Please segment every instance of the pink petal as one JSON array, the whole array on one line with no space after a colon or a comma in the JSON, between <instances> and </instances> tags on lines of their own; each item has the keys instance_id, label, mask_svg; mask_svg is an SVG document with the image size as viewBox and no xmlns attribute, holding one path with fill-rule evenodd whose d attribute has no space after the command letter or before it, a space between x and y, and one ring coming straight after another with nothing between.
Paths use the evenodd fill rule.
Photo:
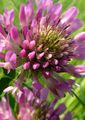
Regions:
<instances>
[{"instance_id":1,"label":"pink petal","mask_svg":"<svg viewBox=\"0 0 85 120\"><path fill-rule=\"evenodd\" d=\"M65 13L60 22L61 27L62 25L66 26L66 24L67 24L73 20L78 14L78 11L76 7L72 7L68 9Z\"/></svg>"},{"instance_id":2,"label":"pink petal","mask_svg":"<svg viewBox=\"0 0 85 120\"><path fill-rule=\"evenodd\" d=\"M28 57L31 61L35 56L35 51L30 52L28 55Z\"/></svg>"}]
</instances>

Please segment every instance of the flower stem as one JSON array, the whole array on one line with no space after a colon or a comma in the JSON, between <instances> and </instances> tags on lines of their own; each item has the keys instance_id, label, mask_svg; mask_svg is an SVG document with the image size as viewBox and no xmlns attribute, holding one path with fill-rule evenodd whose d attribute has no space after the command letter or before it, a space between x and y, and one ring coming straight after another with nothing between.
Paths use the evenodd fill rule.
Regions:
<instances>
[{"instance_id":1,"label":"flower stem","mask_svg":"<svg viewBox=\"0 0 85 120\"><path fill-rule=\"evenodd\" d=\"M85 106L85 102L84 104L83 102L72 89L71 91L75 96L82 105Z\"/></svg>"}]
</instances>

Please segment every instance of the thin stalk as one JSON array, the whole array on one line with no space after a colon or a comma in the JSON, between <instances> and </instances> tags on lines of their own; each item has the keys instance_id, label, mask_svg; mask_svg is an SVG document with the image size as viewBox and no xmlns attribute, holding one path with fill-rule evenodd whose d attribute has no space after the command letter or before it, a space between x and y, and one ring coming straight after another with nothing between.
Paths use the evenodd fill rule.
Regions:
<instances>
[{"instance_id":1,"label":"thin stalk","mask_svg":"<svg viewBox=\"0 0 85 120\"><path fill-rule=\"evenodd\" d=\"M85 102L84 104L83 102L72 89L71 91L75 96L82 105L85 106Z\"/></svg>"}]
</instances>

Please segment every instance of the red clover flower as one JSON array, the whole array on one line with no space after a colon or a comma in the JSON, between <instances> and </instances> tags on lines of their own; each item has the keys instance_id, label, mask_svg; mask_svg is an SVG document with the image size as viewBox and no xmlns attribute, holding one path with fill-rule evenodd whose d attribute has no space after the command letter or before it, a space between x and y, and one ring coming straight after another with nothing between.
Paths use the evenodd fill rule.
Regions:
<instances>
[{"instance_id":1,"label":"red clover flower","mask_svg":"<svg viewBox=\"0 0 85 120\"><path fill-rule=\"evenodd\" d=\"M19 17L20 25L20 29L16 26L14 24L14 10L6 11L5 11L3 15L0 15L0 67L2 67L8 71L8 74L11 70L15 70L20 67L22 72L21 72L20 76L17 81L19 84L19 86L14 88L15 87L9 87L8 86L7 91L9 91L8 89L13 90L13 93L15 93L16 99L19 105L19 107L18 120L59 120L59 115L65 110L65 106L61 104L61 107L54 109L55 102L50 104L46 99L47 99L48 94L48 90L51 90L54 95L55 95L57 100L59 99L58 98L64 97L65 92L67 92L71 93L72 86L75 85L75 81L72 79L67 79L59 75L61 74L58 73L65 73L70 74L75 77L80 77L85 74L85 66L83 65L78 65L74 66L69 62L75 59L85 59L85 49L84 45L85 41L85 32L82 32L73 37L70 35L77 30L81 27L82 27L82 23L77 17L78 13L79 13L78 9L74 6L70 8L62 15L62 4L58 3L53 3L53 1L51 0L35 0L36 4L36 11L34 8L34 2L31 0L29 0L27 4L23 4L20 6ZM3 98L0 104L0 120L4 120L6 119L11 120L15 120L15 118L12 113L9 105L5 98ZM22 87L22 83L27 80L25 75L30 73L29 72L31 73L32 85L30 89L29 89ZM46 80L46 88L42 87L43 86L39 83L41 77ZM10 118L4 118L4 112L2 111L5 111ZM16 95L16 91L20 92L19 96ZM66 119L68 119L68 115L70 116L69 112L66 117ZM5 104L5 109L4 107Z\"/></svg>"}]
</instances>

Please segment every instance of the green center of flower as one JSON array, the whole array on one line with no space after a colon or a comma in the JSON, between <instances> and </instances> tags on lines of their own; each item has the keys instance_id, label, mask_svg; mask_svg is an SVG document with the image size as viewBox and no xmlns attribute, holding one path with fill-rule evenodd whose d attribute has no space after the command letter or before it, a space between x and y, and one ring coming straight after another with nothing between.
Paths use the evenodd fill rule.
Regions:
<instances>
[{"instance_id":1,"label":"green center of flower","mask_svg":"<svg viewBox=\"0 0 85 120\"><path fill-rule=\"evenodd\" d=\"M40 47L42 47L42 51L46 52L47 50L48 52L49 53L56 57L60 57L63 51L64 53L69 47L68 41L71 39L67 37L64 37L63 33L60 29L59 31L59 28L54 28L50 26L46 27L48 28L44 27L41 27L39 31L39 39L37 45L38 49Z\"/></svg>"}]
</instances>

